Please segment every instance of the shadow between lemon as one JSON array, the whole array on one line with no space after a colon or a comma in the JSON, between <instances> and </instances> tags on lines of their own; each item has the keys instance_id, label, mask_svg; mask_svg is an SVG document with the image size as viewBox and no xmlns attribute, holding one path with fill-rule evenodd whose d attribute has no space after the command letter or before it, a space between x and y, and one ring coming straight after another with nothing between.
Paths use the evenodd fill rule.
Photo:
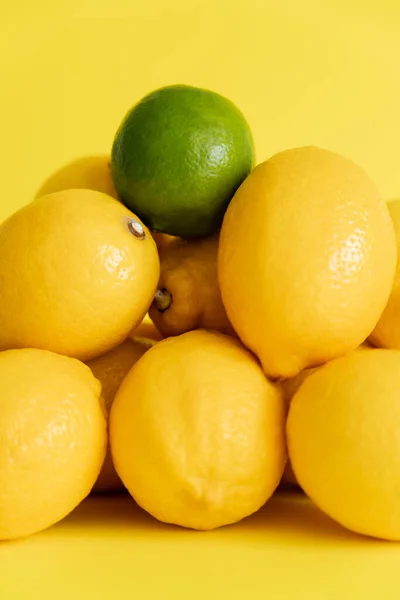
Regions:
<instances>
[{"instance_id":1,"label":"shadow between lemon","mask_svg":"<svg viewBox=\"0 0 400 600\"><path fill-rule=\"evenodd\" d=\"M386 545L389 543L356 534L347 530L324 514L302 492L278 492L256 513L235 524L227 526L208 532L190 530L160 522L140 508L127 493L108 495L91 495L68 517L56 526L65 535L81 535L86 530L92 534L97 531L101 536L106 532L114 532L118 535L132 535L139 536L156 534L159 540L161 534L170 539L171 535L183 539L194 536L199 540L229 542L229 544L249 543L253 546L267 543L276 547L316 547L314 544L345 547L374 547L378 544Z\"/></svg>"},{"instance_id":2,"label":"shadow between lemon","mask_svg":"<svg viewBox=\"0 0 400 600\"><path fill-rule=\"evenodd\" d=\"M63 530L63 535L69 534L75 535L77 531L82 532L89 529L92 532L97 529L107 531L115 531L119 534L122 532L139 533L142 531L148 532L155 531L161 531L169 528L179 530L179 527L169 526L158 521L140 507L127 492L109 494L93 494L89 496L65 519L55 526Z\"/></svg>"},{"instance_id":3,"label":"shadow between lemon","mask_svg":"<svg viewBox=\"0 0 400 600\"><path fill-rule=\"evenodd\" d=\"M278 491L258 512L237 524L238 529L249 534L260 534L284 545L291 543L304 546L313 546L317 543L326 542L331 546L337 544L343 548L343 544L350 545L359 545L369 541L373 544L382 542L356 534L346 529L326 515L303 493L299 491Z\"/></svg>"}]
</instances>

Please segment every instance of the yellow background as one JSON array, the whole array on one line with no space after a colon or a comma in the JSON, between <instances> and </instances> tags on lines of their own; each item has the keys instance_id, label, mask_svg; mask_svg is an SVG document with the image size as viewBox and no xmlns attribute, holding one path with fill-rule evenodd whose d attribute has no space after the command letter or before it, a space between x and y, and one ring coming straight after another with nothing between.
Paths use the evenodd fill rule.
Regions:
<instances>
[{"instance_id":1,"label":"yellow background","mask_svg":"<svg viewBox=\"0 0 400 600\"><path fill-rule=\"evenodd\" d=\"M369 172L387 199L400 195L400 3L393 0L0 0L0 174L0 220L32 198L47 176L72 159L82 155L108 152L117 126L128 108L148 91L161 85L180 82L212 88L233 99L247 116L254 133L259 161L284 148L312 143L344 153L358 162ZM165 527L139 512L126 497L103 502L91 498L63 523L26 541L0 544L0 594L1 600L93 598L187 599L194 598L345 599L399 599L400 546L354 537L327 519L300 497L284 496L273 500L260 514L236 526L205 534Z\"/></svg>"}]
</instances>

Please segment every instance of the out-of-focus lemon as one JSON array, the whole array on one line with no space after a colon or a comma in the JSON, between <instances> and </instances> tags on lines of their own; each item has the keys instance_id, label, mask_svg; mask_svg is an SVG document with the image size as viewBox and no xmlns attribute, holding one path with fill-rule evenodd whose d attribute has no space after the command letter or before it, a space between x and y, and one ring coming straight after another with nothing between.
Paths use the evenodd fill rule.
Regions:
<instances>
[{"instance_id":1,"label":"out-of-focus lemon","mask_svg":"<svg viewBox=\"0 0 400 600\"><path fill-rule=\"evenodd\" d=\"M179 335L188 331L201 328L234 335L234 331L230 323L223 305L217 275L218 235L207 238L188 242L180 240L173 241L161 254L160 267L160 279L156 297L150 309L150 316L164 337Z\"/></svg>"},{"instance_id":2,"label":"out-of-focus lemon","mask_svg":"<svg viewBox=\"0 0 400 600\"><path fill-rule=\"evenodd\" d=\"M385 309L373 332L370 337L371 341L376 345L383 348L400 349L400 259L397 264L397 269L390 297ZM400 256L400 200L395 200L388 203L388 206L397 237L397 247Z\"/></svg>"},{"instance_id":3,"label":"out-of-focus lemon","mask_svg":"<svg viewBox=\"0 0 400 600\"><path fill-rule=\"evenodd\" d=\"M104 155L98 156L89 156L81 157L61 168L48 178L37 192L34 198L38 198L48 194L71 189L88 189L101 192L109 195L116 199L118 199L112 180L110 166L110 156Z\"/></svg>"},{"instance_id":4,"label":"out-of-focus lemon","mask_svg":"<svg viewBox=\"0 0 400 600\"><path fill-rule=\"evenodd\" d=\"M146 340L142 339L128 339L114 349L102 356L92 360L87 363L95 377L100 381L102 388L102 397L104 400L107 413L109 413L116 394L124 378L132 367L154 343L150 340ZM115 471L110 452L108 451L102 470L96 483L93 489L96 492L105 492L116 491L123 488L123 484Z\"/></svg>"},{"instance_id":5,"label":"out-of-focus lemon","mask_svg":"<svg viewBox=\"0 0 400 600\"><path fill-rule=\"evenodd\" d=\"M70 512L87 496L98 476L105 456L107 440L106 421L100 400L101 387L87 366L74 359L43 350L23 349L0 352L0 371L1 391L0 414L1 427L0 442L0 540L26 536L46 528L60 520Z\"/></svg>"}]
</instances>

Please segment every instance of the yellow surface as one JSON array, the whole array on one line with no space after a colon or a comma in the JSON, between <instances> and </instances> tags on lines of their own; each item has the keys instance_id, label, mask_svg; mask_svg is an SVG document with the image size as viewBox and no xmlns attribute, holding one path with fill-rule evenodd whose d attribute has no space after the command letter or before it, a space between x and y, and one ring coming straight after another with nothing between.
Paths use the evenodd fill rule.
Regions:
<instances>
[{"instance_id":1,"label":"yellow surface","mask_svg":"<svg viewBox=\"0 0 400 600\"><path fill-rule=\"evenodd\" d=\"M81 155L108 153L116 127L130 105L153 87L178 82L209 87L230 97L241 107L253 128L259 162L286 147L314 143L345 154L365 167L387 198L400 196L399 146L400 142L400 4L395 0L151 0L35 0L1 0L0 5L0 94L1 168L0 220L31 199L49 174ZM1 600L95 598L129 598L178 600L191 597L229 599L256 598L324 600L398 599L400 547L347 534L301 499L284 498L273 499L262 513L236 526L207 534L168 528L134 511L128 499L90 499L61 524L29 540L0 544L0 594Z\"/></svg>"},{"instance_id":2,"label":"yellow surface","mask_svg":"<svg viewBox=\"0 0 400 600\"><path fill-rule=\"evenodd\" d=\"M217 600L267 599L282 600L398 600L398 592L400 549L398 545L366 539L344 530L319 512L300 494L287 494L272 499L260 512L236 525L209 532L195 532L161 524L136 507L128 496L118 496L105 500L99 497L90 498L65 520L47 531L22 541L5 543L0 548L0 590L2 600L42 599L47 600L96 599L185 600L189 598Z\"/></svg>"}]
</instances>

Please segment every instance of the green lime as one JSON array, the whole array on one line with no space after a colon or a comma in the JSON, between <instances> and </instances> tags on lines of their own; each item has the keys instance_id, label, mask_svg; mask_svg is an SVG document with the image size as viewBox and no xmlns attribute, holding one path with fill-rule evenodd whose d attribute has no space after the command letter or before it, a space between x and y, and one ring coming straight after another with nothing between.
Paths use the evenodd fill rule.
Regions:
<instances>
[{"instance_id":1,"label":"green lime","mask_svg":"<svg viewBox=\"0 0 400 600\"><path fill-rule=\"evenodd\" d=\"M122 202L143 220L152 230L186 238L201 237L212 233L220 227L226 209L236 190L249 173L254 162L254 149L251 131L243 115L231 101L214 92L185 85L176 85L159 89L149 94L130 110L119 127L112 148L111 168L115 188Z\"/></svg>"}]
</instances>

